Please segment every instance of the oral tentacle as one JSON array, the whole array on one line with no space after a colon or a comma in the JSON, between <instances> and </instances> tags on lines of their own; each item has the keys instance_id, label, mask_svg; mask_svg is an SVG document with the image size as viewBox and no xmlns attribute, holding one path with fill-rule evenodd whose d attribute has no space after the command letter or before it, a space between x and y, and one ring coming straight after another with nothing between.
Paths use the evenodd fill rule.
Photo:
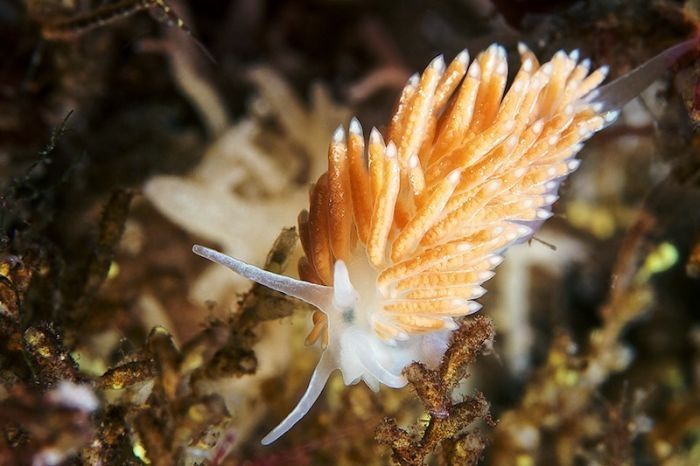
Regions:
<instances>
[{"instance_id":1,"label":"oral tentacle","mask_svg":"<svg viewBox=\"0 0 700 466\"><path fill-rule=\"evenodd\" d=\"M262 445L269 445L278 439L293 427L298 421L302 419L311 408L319 397L323 390L331 373L338 368L332 355L326 350L322 355L313 373L307 389L295 407L284 420L261 440Z\"/></svg>"},{"instance_id":2,"label":"oral tentacle","mask_svg":"<svg viewBox=\"0 0 700 466\"><path fill-rule=\"evenodd\" d=\"M220 264L249 279L272 289L302 300L313 305L327 314L333 309L334 287L314 284L266 271L257 267L201 245L194 245L192 249L194 253L213 262Z\"/></svg>"}]
</instances>

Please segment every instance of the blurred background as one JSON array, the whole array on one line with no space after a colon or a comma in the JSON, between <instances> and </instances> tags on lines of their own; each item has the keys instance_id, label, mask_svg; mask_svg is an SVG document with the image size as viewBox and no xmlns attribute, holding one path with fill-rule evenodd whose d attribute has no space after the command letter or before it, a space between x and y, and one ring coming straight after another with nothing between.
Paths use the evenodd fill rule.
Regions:
<instances>
[{"instance_id":1,"label":"blurred background","mask_svg":"<svg viewBox=\"0 0 700 466\"><path fill-rule=\"evenodd\" d=\"M509 49L511 74L518 65L517 43L526 43L543 62L559 50L577 50L595 66L609 65L612 80L695 33L700 18L698 0L456 0L446 1L293 0L169 1L157 0L0 0L0 425L0 464L166 464L297 465L409 464L568 465L700 465L700 152L700 70L695 53L686 57L624 109L617 123L595 136L581 152L582 167L563 184L554 216L530 243L512 248L490 282L480 318L467 318L462 333L472 353L452 361L466 378L445 388L449 405L462 413L451 426L439 420L430 402L431 374L400 390L371 391L363 384L345 388L339 376L332 378L318 403L298 426L271 447L260 446L259 439L283 418L304 390L320 351L302 344L310 325L309 308L248 283L190 253L193 242L205 244L252 263L295 276L299 252L294 227L298 212L308 205L308 186L325 170L326 148L334 128L357 115L367 135L372 126L384 130L405 80L440 53L449 60L466 47L473 56L496 41Z\"/></svg>"}]
</instances>

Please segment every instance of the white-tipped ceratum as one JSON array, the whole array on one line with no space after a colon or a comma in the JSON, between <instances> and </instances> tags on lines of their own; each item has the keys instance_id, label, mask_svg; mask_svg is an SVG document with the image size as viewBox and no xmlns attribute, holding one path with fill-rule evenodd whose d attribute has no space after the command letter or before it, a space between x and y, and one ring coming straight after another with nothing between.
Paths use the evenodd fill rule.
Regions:
<instances>
[{"instance_id":1,"label":"white-tipped ceratum","mask_svg":"<svg viewBox=\"0 0 700 466\"><path fill-rule=\"evenodd\" d=\"M673 60L696 45L695 38L666 51L619 80L599 89L607 74L607 66L591 71L589 60L579 61L579 52L558 52L543 65L525 45L519 44L521 63L509 86L506 50L494 44L470 62L468 52L462 51L448 66L440 55L421 74L409 78L384 136L373 127L366 142L359 121L353 117L347 133L342 126L334 132L328 152L328 169L311 189L310 207L299 215L299 232L305 255L299 262L299 280L267 272L207 248L194 245L194 252L268 287L306 301L317 308L307 343L320 342L324 352L298 405L262 442L267 445L280 437L309 411L333 371L339 368L347 385L362 380L376 392L381 384L397 388L407 384L401 370L414 360L436 365L446 348L448 337L457 324L454 319L479 311L481 305L474 301L486 292L481 284L492 277L506 247L528 238L550 213L561 180L580 165L574 157L584 141L615 119L621 106L653 82Z\"/></svg>"}]
</instances>

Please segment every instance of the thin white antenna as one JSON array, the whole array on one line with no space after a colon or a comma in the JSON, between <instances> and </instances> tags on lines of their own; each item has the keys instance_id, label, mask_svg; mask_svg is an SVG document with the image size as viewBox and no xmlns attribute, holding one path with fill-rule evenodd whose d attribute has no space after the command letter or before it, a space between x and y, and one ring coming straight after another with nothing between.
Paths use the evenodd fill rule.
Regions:
<instances>
[{"instance_id":1,"label":"thin white antenna","mask_svg":"<svg viewBox=\"0 0 700 466\"><path fill-rule=\"evenodd\" d=\"M200 245L194 245L192 249L194 253L211 261L220 264L249 279L272 289L302 300L317 307L324 312L328 313L333 307L333 287L319 285L266 271L250 264L241 261L219 252Z\"/></svg>"}]
</instances>

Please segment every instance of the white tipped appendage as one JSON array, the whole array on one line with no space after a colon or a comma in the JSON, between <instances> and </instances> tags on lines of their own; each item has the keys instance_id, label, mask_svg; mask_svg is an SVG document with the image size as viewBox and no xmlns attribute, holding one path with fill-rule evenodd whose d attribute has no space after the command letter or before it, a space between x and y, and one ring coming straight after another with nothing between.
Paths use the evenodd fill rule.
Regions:
<instances>
[{"instance_id":1,"label":"white tipped appendage","mask_svg":"<svg viewBox=\"0 0 700 466\"><path fill-rule=\"evenodd\" d=\"M388 158L393 158L397 157L397 150L396 146L393 141L390 141L387 145L385 151L385 156Z\"/></svg>"},{"instance_id":2,"label":"white tipped appendage","mask_svg":"<svg viewBox=\"0 0 700 466\"><path fill-rule=\"evenodd\" d=\"M613 110L608 112L604 115L604 119L606 124L611 124L616 121L620 114L620 110Z\"/></svg>"},{"instance_id":3,"label":"white tipped appendage","mask_svg":"<svg viewBox=\"0 0 700 466\"><path fill-rule=\"evenodd\" d=\"M540 68L540 70L545 76L549 76L552 74L553 70L553 66L551 62L549 62Z\"/></svg>"},{"instance_id":4,"label":"white tipped appendage","mask_svg":"<svg viewBox=\"0 0 700 466\"><path fill-rule=\"evenodd\" d=\"M506 75L507 73L507 63L504 61L500 61L497 66L495 72L500 75Z\"/></svg>"},{"instance_id":5,"label":"white tipped appendage","mask_svg":"<svg viewBox=\"0 0 700 466\"><path fill-rule=\"evenodd\" d=\"M429 67L435 69L438 74L442 74L444 71L446 67L444 56L444 55L441 54L436 57L430 62Z\"/></svg>"},{"instance_id":6,"label":"white tipped appendage","mask_svg":"<svg viewBox=\"0 0 700 466\"><path fill-rule=\"evenodd\" d=\"M373 127L370 132L370 134L369 138L370 144L379 144L383 143L383 139L381 133L375 128L377 127Z\"/></svg>"},{"instance_id":7,"label":"white tipped appendage","mask_svg":"<svg viewBox=\"0 0 700 466\"><path fill-rule=\"evenodd\" d=\"M465 64L469 63L469 53L467 49L463 49L455 58L455 61Z\"/></svg>"},{"instance_id":8,"label":"white tipped appendage","mask_svg":"<svg viewBox=\"0 0 700 466\"><path fill-rule=\"evenodd\" d=\"M481 75L481 69L479 64L477 61L473 61L471 65L469 66L468 73L469 77L475 79L479 79Z\"/></svg>"},{"instance_id":9,"label":"white tipped appendage","mask_svg":"<svg viewBox=\"0 0 700 466\"><path fill-rule=\"evenodd\" d=\"M345 138L345 131L341 123L336 129L333 134L332 139L334 143L344 142Z\"/></svg>"},{"instance_id":10,"label":"white tipped appendage","mask_svg":"<svg viewBox=\"0 0 700 466\"><path fill-rule=\"evenodd\" d=\"M362 136L362 129L361 125L359 121L356 117L353 117L350 122L349 128L349 132L352 134L358 135Z\"/></svg>"}]
</instances>

